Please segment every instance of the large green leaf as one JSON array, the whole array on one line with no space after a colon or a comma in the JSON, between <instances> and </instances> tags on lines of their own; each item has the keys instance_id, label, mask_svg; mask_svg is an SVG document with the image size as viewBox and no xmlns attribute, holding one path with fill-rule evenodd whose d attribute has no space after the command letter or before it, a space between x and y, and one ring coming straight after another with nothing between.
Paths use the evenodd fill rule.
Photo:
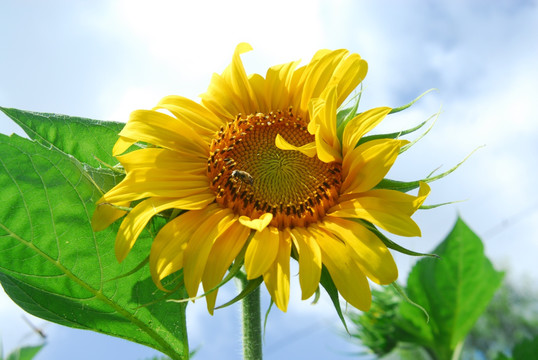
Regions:
<instances>
[{"instance_id":1,"label":"large green leaf","mask_svg":"<svg viewBox=\"0 0 538 360\"><path fill-rule=\"evenodd\" d=\"M90 220L97 200L101 195L86 165L55 147L46 146L14 135L10 137L0 134L0 196L2 203L0 210L0 281L6 292L16 303L31 314L63 325L96 331L120 337L152 347L165 353L174 359L187 358L185 323L185 303L162 302L155 305L141 306L155 301L165 295L155 289L147 268L124 277L118 277L136 266L149 252L152 237L146 232L142 234L132 252L122 264L117 263L114 253L114 242L117 225L98 233L91 231ZM71 151L83 151L85 146ZM111 143L107 140L106 146L110 149ZM176 293L171 298L180 297Z\"/></svg>"},{"instance_id":2,"label":"large green leaf","mask_svg":"<svg viewBox=\"0 0 538 360\"><path fill-rule=\"evenodd\" d=\"M30 138L36 140L46 146L54 146L66 153L72 155L82 162L95 167L99 166L99 160L112 165L118 162L113 158L110 144L114 144L118 137L119 133L125 124L117 122L95 120L58 114L31 112L17 109L0 107L0 111L2 111L22 128Z\"/></svg>"},{"instance_id":3,"label":"large green leaf","mask_svg":"<svg viewBox=\"0 0 538 360\"><path fill-rule=\"evenodd\" d=\"M439 255L440 259L422 259L413 268L408 278L407 287L409 297L426 309L430 316L430 322L426 323L425 317L421 310L408 303L401 303L400 314L403 319L401 326L408 332L414 342L422 344L433 350L437 355L439 359L449 359L456 348L463 340L484 310L502 281L503 274L495 270L490 262L484 254L483 245L480 238L459 218L450 234L433 252Z\"/></svg>"}]
</instances>

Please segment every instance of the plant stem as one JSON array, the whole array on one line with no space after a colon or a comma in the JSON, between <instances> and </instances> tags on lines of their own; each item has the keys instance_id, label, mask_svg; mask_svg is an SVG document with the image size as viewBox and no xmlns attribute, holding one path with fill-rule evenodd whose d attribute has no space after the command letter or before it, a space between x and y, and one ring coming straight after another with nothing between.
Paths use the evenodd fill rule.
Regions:
<instances>
[{"instance_id":1,"label":"plant stem","mask_svg":"<svg viewBox=\"0 0 538 360\"><path fill-rule=\"evenodd\" d=\"M459 342L454 350L453 354L452 355L451 360L459 360L461 357L462 352L464 343L464 340L463 340Z\"/></svg>"},{"instance_id":2,"label":"plant stem","mask_svg":"<svg viewBox=\"0 0 538 360\"><path fill-rule=\"evenodd\" d=\"M183 304L179 304L181 309L180 313L181 319L182 320L178 323L182 325L182 329L180 329L181 339L181 341L183 345L183 359L188 360L190 359L190 354L188 338L187 326L186 311L187 303L181 303ZM184 295L188 296L185 290L183 295Z\"/></svg>"},{"instance_id":3,"label":"plant stem","mask_svg":"<svg viewBox=\"0 0 538 360\"><path fill-rule=\"evenodd\" d=\"M260 305L260 287L258 287L254 290L242 300L242 321L243 343L243 360L261 360L262 358L261 320ZM246 278L240 277L241 285L243 289L247 286L248 282Z\"/></svg>"}]
</instances>

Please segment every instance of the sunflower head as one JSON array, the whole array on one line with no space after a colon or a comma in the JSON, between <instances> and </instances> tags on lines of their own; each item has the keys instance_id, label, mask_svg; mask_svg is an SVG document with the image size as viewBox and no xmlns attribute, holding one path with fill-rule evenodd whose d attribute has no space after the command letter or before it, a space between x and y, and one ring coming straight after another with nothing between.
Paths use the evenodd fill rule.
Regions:
<instances>
[{"instance_id":1,"label":"sunflower head","mask_svg":"<svg viewBox=\"0 0 538 360\"><path fill-rule=\"evenodd\" d=\"M201 96L200 103L178 96L165 96L154 109L133 111L113 150L127 173L123 181L103 195L91 221L95 230L101 230L123 216L116 238L116 254L119 261L123 260L148 222L156 215L170 209L177 209L154 239L150 255L150 267L153 280L163 290L162 279L177 271L183 271L186 290L191 297L196 296L201 282L206 292L217 288L233 262L243 264L248 279L262 278L276 305L285 312L289 300L290 260L293 256L299 263L299 280L304 300L318 289L324 266L341 295L356 308L366 310L370 307L371 297L367 278L379 284L389 284L397 279L397 268L378 228L403 236L420 236L420 230L411 217L429 193L429 187L422 182L417 196L378 187L407 141L387 137L358 143L362 138L390 113L391 108L381 107L359 113L354 112L342 122L337 120L337 109L365 77L368 65L359 55L343 50L319 50L307 65L301 67L295 62L270 67L265 76L246 73L239 55L252 49L244 43L237 46L230 65L220 74L214 74L207 92ZM209 311L213 312L217 290L206 295Z\"/></svg>"}]
</instances>

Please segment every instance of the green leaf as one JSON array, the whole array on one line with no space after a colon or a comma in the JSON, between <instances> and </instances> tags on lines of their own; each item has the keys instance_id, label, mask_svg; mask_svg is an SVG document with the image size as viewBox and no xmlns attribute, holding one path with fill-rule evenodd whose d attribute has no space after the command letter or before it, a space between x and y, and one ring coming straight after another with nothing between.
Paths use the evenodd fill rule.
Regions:
<instances>
[{"instance_id":1,"label":"green leaf","mask_svg":"<svg viewBox=\"0 0 538 360\"><path fill-rule=\"evenodd\" d=\"M259 278L248 281L247 282L245 274L241 272L241 268L245 260L243 259L246 248L245 246L232 265L229 267L228 272L224 278L217 285L205 292L201 294L194 297L190 297L184 298L180 300L166 300L168 301L183 302L194 301L207 296L208 295L217 290L224 285L234 278L244 278L246 284L248 283L243 289L241 293L239 294L233 299L222 305L215 308L216 309L220 309L231 305L241 300L248 295L253 291L260 285L264 278L260 276Z\"/></svg>"},{"instance_id":2,"label":"green leaf","mask_svg":"<svg viewBox=\"0 0 538 360\"><path fill-rule=\"evenodd\" d=\"M333 281L328 271L325 266L323 266L320 280L320 284L324 287L328 294L333 304L338 315L341 320L343 325L348 333L349 335L349 331L340 305L339 296L338 290Z\"/></svg>"},{"instance_id":3,"label":"green leaf","mask_svg":"<svg viewBox=\"0 0 538 360\"><path fill-rule=\"evenodd\" d=\"M428 122L432 119L435 118L429 128L428 128L421 134L415 139L408 144L404 145L400 150L399 152L400 154L406 151L414 145L428 134L431 130L435 124L441 112L441 110L440 110L435 114L434 114L427 119L426 122Z\"/></svg>"},{"instance_id":4,"label":"green leaf","mask_svg":"<svg viewBox=\"0 0 538 360\"><path fill-rule=\"evenodd\" d=\"M496 357L495 356L495 360L513 360L513 358L509 357L503 353L498 353Z\"/></svg>"},{"instance_id":5,"label":"green leaf","mask_svg":"<svg viewBox=\"0 0 538 360\"><path fill-rule=\"evenodd\" d=\"M413 268L408 278L407 289L410 298L417 303L424 307L430 316L430 323L427 324L421 311L408 303L402 303L400 309L402 320L401 327L407 331L415 342L423 345L433 350L441 360L449 358L458 345L465 337L484 310L500 285L504 274L495 270L485 255L482 242L462 220L458 219L450 234L433 252L442 258L437 260L427 258L419 261Z\"/></svg>"},{"instance_id":6,"label":"green leaf","mask_svg":"<svg viewBox=\"0 0 538 360\"><path fill-rule=\"evenodd\" d=\"M534 337L533 339L528 339L521 342L516 345L513 350L513 360L525 360L535 358L538 353L538 337Z\"/></svg>"},{"instance_id":7,"label":"green leaf","mask_svg":"<svg viewBox=\"0 0 538 360\"><path fill-rule=\"evenodd\" d=\"M46 147L37 142L28 140L15 135L8 137L0 134L0 196L2 203L0 210L0 282L9 296L26 311L38 317L67 326L92 330L119 337L155 348L174 359L188 358L185 327L185 304L166 302L139 308L140 304L147 304L165 295L157 290L151 279L147 268L125 277L111 280L135 267L148 255L151 244L151 237L146 231L141 235L132 251L122 264L117 263L114 253L114 242L118 224L114 224L105 231L94 233L89 223L100 193L92 179L78 160L53 147Z\"/></svg>"},{"instance_id":8,"label":"green leaf","mask_svg":"<svg viewBox=\"0 0 538 360\"><path fill-rule=\"evenodd\" d=\"M263 332L265 335L266 331L266 327L269 317L271 310L274 304L274 302L271 297L270 303L266 311L264 317L263 328Z\"/></svg>"},{"instance_id":9,"label":"green leaf","mask_svg":"<svg viewBox=\"0 0 538 360\"><path fill-rule=\"evenodd\" d=\"M42 348L43 348L45 344L39 344L41 345L31 346L27 346L19 348L16 349L7 356L6 360L32 360Z\"/></svg>"},{"instance_id":10,"label":"green leaf","mask_svg":"<svg viewBox=\"0 0 538 360\"><path fill-rule=\"evenodd\" d=\"M381 180L375 187L375 189L384 189L395 190L403 192L407 192L415 189L419 187L420 182L424 182L429 183L440 179L445 177L454 171L458 168L476 151L482 147L482 146L472 151L472 152L459 163L454 166L450 169L440 174L433 176L434 171L427 176L426 178L419 180L407 182L400 181L388 179L386 178Z\"/></svg>"},{"instance_id":11,"label":"green leaf","mask_svg":"<svg viewBox=\"0 0 538 360\"><path fill-rule=\"evenodd\" d=\"M53 146L66 153L72 155L82 162L99 168L99 159L108 164L116 164L117 160L112 155L111 149L118 138L118 134L125 124L117 122L96 120L57 114L25 111L11 108L4 108L0 107L0 111L2 111L22 128L30 138L36 140L47 147Z\"/></svg>"},{"instance_id":12,"label":"green leaf","mask_svg":"<svg viewBox=\"0 0 538 360\"><path fill-rule=\"evenodd\" d=\"M421 205L419 208L419 209L424 210L428 210L444 206L462 202L466 201L468 200L454 200L456 201L445 202L436 204L428 205Z\"/></svg>"},{"instance_id":13,"label":"green leaf","mask_svg":"<svg viewBox=\"0 0 538 360\"><path fill-rule=\"evenodd\" d=\"M512 353L512 357L510 357L501 352L498 353L495 360L523 360L534 359L538 353L538 337L535 337L531 339L526 339L516 344L513 349Z\"/></svg>"},{"instance_id":14,"label":"green leaf","mask_svg":"<svg viewBox=\"0 0 538 360\"><path fill-rule=\"evenodd\" d=\"M83 172L90 178L94 185L99 191L101 195L115 186L121 182L125 175L111 170L107 168L94 168L86 164L81 164Z\"/></svg>"},{"instance_id":15,"label":"green leaf","mask_svg":"<svg viewBox=\"0 0 538 360\"><path fill-rule=\"evenodd\" d=\"M354 220L360 223L374 233L387 247L391 249L407 255L414 256L424 256L428 257L439 258L439 256L435 254L423 253L413 251L406 248L394 242L388 238L382 233L372 224L366 221L362 220Z\"/></svg>"},{"instance_id":16,"label":"green leaf","mask_svg":"<svg viewBox=\"0 0 538 360\"><path fill-rule=\"evenodd\" d=\"M404 110L410 107L420 99L427 94L438 89L436 89L433 88L426 91L413 100L409 103L405 105L395 108L393 108L389 114L391 114L399 112Z\"/></svg>"},{"instance_id":17,"label":"green leaf","mask_svg":"<svg viewBox=\"0 0 538 360\"><path fill-rule=\"evenodd\" d=\"M427 118L427 120L412 128L396 132L372 135L365 136L360 139L356 145L356 147L360 145L369 141L381 139L394 139L414 132L415 131L419 130L421 128L431 120Z\"/></svg>"},{"instance_id":18,"label":"green leaf","mask_svg":"<svg viewBox=\"0 0 538 360\"><path fill-rule=\"evenodd\" d=\"M263 277L262 276L258 277L258 278L250 280L247 281L247 284L239 294L231 300L222 305L215 307L215 309L219 309L227 307L241 300L258 288L263 281Z\"/></svg>"},{"instance_id":19,"label":"green leaf","mask_svg":"<svg viewBox=\"0 0 538 360\"><path fill-rule=\"evenodd\" d=\"M337 131L337 136L340 141L342 141L342 136L347 123L357 115L363 89L361 83L360 87L360 91L350 100L355 102L352 107L340 110L337 113L337 125L336 123Z\"/></svg>"},{"instance_id":20,"label":"green leaf","mask_svg":"<svg viewBox=\"0 0 538 360\"><path fill-rule=\"evenodd\" d=\"M413 181L406 182L385 178L380 181L375 187L375 189L382 189L395 190L403 192L408 192L415 189L419 187L421 181L429 182L425 179Z\"/></svg>"}]
</instances>

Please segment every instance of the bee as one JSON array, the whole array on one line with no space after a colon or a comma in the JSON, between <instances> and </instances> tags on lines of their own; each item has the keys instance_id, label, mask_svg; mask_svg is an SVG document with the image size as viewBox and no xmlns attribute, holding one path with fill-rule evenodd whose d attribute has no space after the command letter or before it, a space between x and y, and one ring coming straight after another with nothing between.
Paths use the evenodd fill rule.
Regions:
<instances>
[{"instance_id":1,"label":"bee","mask_svg":"<svg viewBox=\"0 0 538 360\"><path fill-rule=\"evenodd\" d=\"M241 180L240 181L249 185L253 185L253 177L247 172L239 170L234 170L233 172L232 170L231 177L239 180Z\"/></svg>"}]
</instances>

